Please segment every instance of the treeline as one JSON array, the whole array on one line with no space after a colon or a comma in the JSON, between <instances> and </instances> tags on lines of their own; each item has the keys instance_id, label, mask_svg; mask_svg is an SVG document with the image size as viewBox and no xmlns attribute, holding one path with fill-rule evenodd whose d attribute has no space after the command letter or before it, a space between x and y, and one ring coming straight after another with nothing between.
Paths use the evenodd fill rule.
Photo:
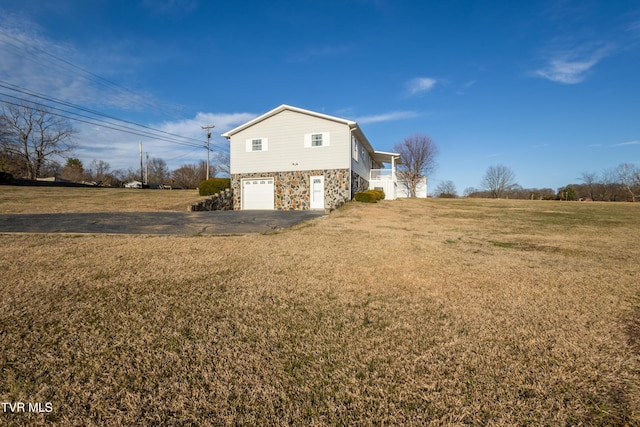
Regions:
<instances>
[{"instance_id":1,"label":"treeline","mask_svg":"<svg viewBox=\"0 0 640 427\"><path fill-rule=\"evenodd\" d=\"M140 181L153 187L164 185L169 185L173 188L194 189L206 178L206 161L201 161L196 164L185 164L174 170L169 170L164 160L159 158L151 158L146 162L142 171L133 168L112 170L108 162L101 160L95 159L86 167L81 160L76 158L68 158L64 166L55 161L47 161L45 165L41 167L39 175L34 179L54 178L58 181L110 187L122 187L127 183L134 181ZM33 180L22 161L11 161L12 159L0 150L0 170L3 182L8 183L15 179L24 180ZM210 165L209 177L215 177L216 173L225 172L226 167L218 165Z\"/></svg>"},{"instance_id":2,"label":"treeline","mask_svg":"<svg viewBox=\"0 0 640 427\"><path fill-rule=\"evenodd\" d=\"M47 178L74 183L119 187L131 181L140 181L150 186L170 185L174 188L197 188L200 183L206 179L206 162L202 161L196 164L186 164L172 171L169 170L165 161L159 158L148 159L142 169L111 170L109 164L102 160L95 159L87 166L81 160L70 156L75 146L73 139L76 131L68 120L50 112L45 106L24 101L19 104L0 100L0 182L5 183L21 180L27 182ZM229 157L224 154L217 154L214 158L215 165L210 165L208 177L215 177L216 173L228 173ZM67 161L64 165L59 162Z\"/></svg>"},{"instance_id":3,"label":"treeline","mask_svg":"<svg viewBox=\"0 0 640 427\"><path fill-rule=\"evenodd\" d=\"M615 183L598 183L589 185L582 183L577 184L570 184L556 190L549 188L523 188L519 186L504 193L503 198L514 199L547 200L566 200L573 201L577 200L588 201L635 201L623 184ZM464 197L479 198L494 198L490 191L485 191L472 188L465 190Z\"/></svg>"},{"instance_id":4,"label":"treeline","mask_svg":"<svg viewBox=\"0 0 640 427\"><path fill-rule=\"evenodd\" d=\"M500 198L517 199L546 200L556 200L558 192L550 188L540 188L542 189L535 188L529 189L516 185L514 188L506 190L504 192ZM490 190L477 189L473 187L465 189L463 196L470 198L496 198Z\"/></svg>"},{"instance_id":5,"label":"treeline","mask_svg":"<svg viewBox=\"0 0 640 427\"><path fill-rule=\"evenodd\" d=\"M487 171L481 182L480 188L470 187L464 190L463 197L488 198L502 198L540 200L554 200L613 201L626 201L635 202L640 196L640 168L631 163L623 163L612 169L608 169L601 172L583 172L578 179L579 183L573 183L554 190L550 188L524 188L516 183L515 175L512 170L503 165L491 166ZM434 192L434 197L458 197L454 183L449 180L440 183Z\"/></svg>"}]
</instances>

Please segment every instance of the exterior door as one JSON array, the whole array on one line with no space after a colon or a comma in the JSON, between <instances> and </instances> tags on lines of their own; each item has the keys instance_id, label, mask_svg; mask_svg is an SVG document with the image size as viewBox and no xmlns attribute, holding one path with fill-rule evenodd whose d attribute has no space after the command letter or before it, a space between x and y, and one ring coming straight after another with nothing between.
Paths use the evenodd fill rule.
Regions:
<instances>
[{"instance_id":1,"label":"exterior door","mask_svg":"<svg viewBox=\"0 0 640 427\"><path fill-rule=\"evenodd\" d=\"M242 182L242 210L274 210L274 178L257 178L255 179L244 179Z\"/></svg>"},{"instance_id":2,"label":"exterior door","mask_svg":"<svg viewBox=\"0 0 640 427\"><path fill-rule=\"evenodd\" d=\"M310 193L310 209L324 209L324 176L311 176L310 179L311 184Z\"/></svg>"}]
</instances>

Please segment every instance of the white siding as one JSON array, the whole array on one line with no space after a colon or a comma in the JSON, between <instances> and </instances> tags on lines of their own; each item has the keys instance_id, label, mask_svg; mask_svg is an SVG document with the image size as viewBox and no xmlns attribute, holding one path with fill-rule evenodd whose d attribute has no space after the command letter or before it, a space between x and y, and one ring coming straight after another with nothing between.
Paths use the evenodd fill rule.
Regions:
<instances>
[{"instance_id":1,"label":"white siding","mask_svg":"<svg viewBox=\"0 0 640 427\"><path fill-rule=\"evenodd\" d=\"M370 180L369 174L370 176L371 165L372 161L370 155L366 149L365 150L363 146L358 140L357 144L358 160L353 159L353 152L351 157L351 167L353 171L367 180ZM352 152L352 150L349 151Z\"/></svg>"},{"instance_id":2,"label":"white siding","mask_svg":"<svg viewBox=\"0 0 640 427\"><path fill-rule=\"evenodd\" d=\"M258 172L270 172L300 170L315 170L349 168L351 156L349 155L351 148L350 130L347 124L288 110L284 110L231 136L230 145L230 170L231 174ZM328 133L329 146L317 147L305 147L305 134L311 133ZM268 150L259 152L246 152L246 141L253 138L263 138L268 139Z\"/></svg>"}]
</instances>

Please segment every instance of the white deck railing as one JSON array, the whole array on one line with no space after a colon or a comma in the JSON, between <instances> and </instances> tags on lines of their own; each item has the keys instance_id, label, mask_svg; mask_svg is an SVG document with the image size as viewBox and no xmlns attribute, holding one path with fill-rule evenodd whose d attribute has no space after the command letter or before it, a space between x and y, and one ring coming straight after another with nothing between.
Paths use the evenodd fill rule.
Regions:
<instances>
[{"instance_id":1,"label":"white deck railing","mask_svg":"<svg viewBox=\"0 0 640 427\"><path fill-rule=\"evenodd\" d=\"M378 188L382 188L385 193L385 199L390 200L396 200L397 184L397 180L395 172L393 169L372 169L370 172L369 188L372 189Z\"/></svg>"},{"instance_id":2,"label":"white deck railing","mask_svg":"<svg viewBox=\"0 0 640 427\"><path fill-rule=\"evenodd\" d=\"M396 181L396 175L394 170L392 169L371 169L370 172L370 181L377 180L391 180Z\"/></svg>"}]
</instances>

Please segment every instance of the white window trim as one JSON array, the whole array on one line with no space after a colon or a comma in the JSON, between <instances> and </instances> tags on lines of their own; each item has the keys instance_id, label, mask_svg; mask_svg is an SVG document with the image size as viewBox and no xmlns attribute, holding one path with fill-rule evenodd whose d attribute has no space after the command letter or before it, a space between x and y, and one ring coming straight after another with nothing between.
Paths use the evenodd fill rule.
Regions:
<instances>
[{"instance_id":1,"label":"white window trim","mask_svg":"<svg viewBox=\"0 0 640 427\"><path fill-rule=\"evenodd\" d=\"M358 153L359 149L358 150L359 143L356 137L354 136L352 136L352 158L357 162L359 162L359 157Z\"/></svg>"},{"instance_id":2,"label":"white window trim","mask_svg":"<svg viewBox=\"0 0 640 427\"><path fill-rule=\"evenodd\" d=\"M259 152L268 151L268 138L248 138L250 139L246 139L246 152ZM256 140L260 140L261 142L261 150L253 150L253 141L255 141Z\"/></svg>"},{"instance_id":3,"label":"white window trim","mask_svg":"<svg viewBox=\"0 0 640 427\"><path fill-rule=\"evenodd\" d=\"M330 133L328 132L314 132L310 133L304 134L304 147L307 148L316 148L316 149L324 147L330 146ZM322 136L322 145L320 146L313 146L312 143L312 135L317 135L319 134L323 135Z\"/></svg>"}]
</instances>

